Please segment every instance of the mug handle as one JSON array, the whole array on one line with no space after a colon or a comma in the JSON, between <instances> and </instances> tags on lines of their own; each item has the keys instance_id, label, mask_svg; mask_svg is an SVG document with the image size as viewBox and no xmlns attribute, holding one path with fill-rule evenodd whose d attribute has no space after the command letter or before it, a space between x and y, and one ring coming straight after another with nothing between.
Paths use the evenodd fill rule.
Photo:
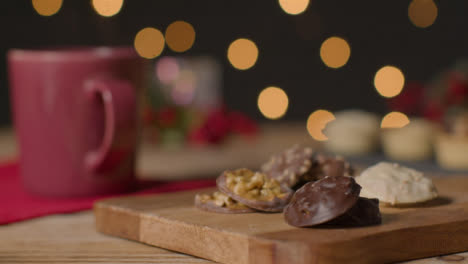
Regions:
<instances>
[{"instance_id":1,"label":"mug handle","mask_svg":"<svg viewBox=\"0 0 468 264\"><path fill-rule=\"evenodd\" d=\"M114 79L93 79L85 82L84 88L89 100L95 100L96 96L100 97L103 103L104 113L104 134L100 145L97 149L91 150L85 155L84 165L87 170L92 171L98 171L104 164L106 160L110 155L111 151L116 139L116 132L119 128L119 124L125 123L125 119L136 116L135 99L136 101L135 91L134 87L127 81Z\"/></svg>"}]
</instances>

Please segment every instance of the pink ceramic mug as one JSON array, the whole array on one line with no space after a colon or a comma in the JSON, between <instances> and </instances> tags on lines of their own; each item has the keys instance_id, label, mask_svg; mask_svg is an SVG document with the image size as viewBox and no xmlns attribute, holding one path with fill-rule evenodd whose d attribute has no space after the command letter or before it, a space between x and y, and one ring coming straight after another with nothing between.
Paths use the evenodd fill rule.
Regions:
<instances>
[{"instance_id":1,"label":"pink ceramic mug","mask_svg":"<svg viewBox=\"0 0 468 264\"><path fill-rule=\"evenodd\" d=\"M134 179L135 156L137 147L138 129L137 107L144 79L145 61L137 56L132 47L82 47L38 50L11 50L8 54L10 90L12 101L13 118L20 151L20 169L24 185L30 192L41 195L66 197L105 194L123 192L131 188Z\"/></svg>"}]
</instances>

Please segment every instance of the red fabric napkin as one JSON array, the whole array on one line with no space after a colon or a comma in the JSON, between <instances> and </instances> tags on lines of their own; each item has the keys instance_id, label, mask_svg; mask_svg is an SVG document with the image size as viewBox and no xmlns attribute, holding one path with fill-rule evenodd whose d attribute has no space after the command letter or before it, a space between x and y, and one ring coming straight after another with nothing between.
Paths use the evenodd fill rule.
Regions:
<instances>
[{"instance_id":1,"label":"red fabric napkin","mask_svg":"<svg viewBox=\"0 0 468 264\"><path fill-rule=\"evenodd\" d=\"M59 213L67 213L90 209L95 200L110 196L97 196L81 198L48 198L35 196L26 192L22 186L19 174L19 169L17 163L0 164L0 225L28 219L45 215ZM169 192L194 189L214 186L216 182L212 179L195 180L168 182L158 181L141 183L142 186L151 186L140 190L134 194L145 194Z\"/></svg>"}]
</instances>

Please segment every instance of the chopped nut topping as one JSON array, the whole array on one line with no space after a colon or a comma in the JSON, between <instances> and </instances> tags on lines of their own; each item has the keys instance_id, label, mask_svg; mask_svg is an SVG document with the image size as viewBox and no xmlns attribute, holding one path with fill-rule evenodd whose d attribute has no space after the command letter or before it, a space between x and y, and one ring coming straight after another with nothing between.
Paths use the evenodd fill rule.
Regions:
<instances>
[{"instance_id":1,"label":"chopped nut topping","mask_svg":"<svg viewBox=\"0 0 468 264\"><path fill-rule=\"evenodd\" d=\"M198 195L200 199L203 203L212 202L217 206L236 209L247 208L245 205L234 200L228 196L220 192L217 191L212 194L200 194Z\"/></svg>"},{"instance_id":2,"label":"chopped nut topping","mask_svg":"<svg viewBox=\"0 0 468 264\"><path fill-rule=\"evenodd\" d=\"M269 178L266 174L258 172L254 172L250 170L246 169L240 169L232 171L226 171L226 181L227 187L231 190L236 194L251 199L269 201L277 197L281 198L286 196L288 193L282 190L279 182L274 179Z\"/></svg>"}]
</instances>

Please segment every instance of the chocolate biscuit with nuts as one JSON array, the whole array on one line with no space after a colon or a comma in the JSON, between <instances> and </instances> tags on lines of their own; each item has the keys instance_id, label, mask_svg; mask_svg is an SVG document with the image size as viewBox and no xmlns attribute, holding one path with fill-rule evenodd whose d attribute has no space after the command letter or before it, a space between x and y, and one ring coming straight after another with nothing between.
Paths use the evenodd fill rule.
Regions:
<instances>
[{"instance_id":1,"label":"chocolate biscuit with nuts","mask_svg":"<svg viewBox=\"0 0 468 264\"><path fill-rule=\"evenodd\" d=\"M316 155L315 164L312 170L309 174L310 180L319 180L327 176L333 177L346 176L354 176L355 172L354 168L350 165L351 164L339 156L335 157L326 156L322 154Z\"/></svg>"},{"instance_id":2,"label":"chocolate biscuit with nuts","mask_svg":"<svg viewBox=\"0 0 468 264\"><path fill-rule=\"evenodd\" d=\"M261 171L286 186L291 188L301 181L305 178L310 178L307 175L315 165L314 162L314 152L311 148L298 145L294 145L280 153L274 155L265 163L261 167Z\"/></svg>"},{"instance_id":3,"label":"chocolate biscuit with nuts","mask_svg":"<svg viewBox=\"0 0 468 264\"><path fill-rule=\"evenodd\" d=\"M357 184L353 178L349 177L332 177L328 176L320 180L308 183L296 191L287 207L284 210L284 218L289 225L300 227L304 227L313 226L325 223L344 214L355 205L359 198L361 186Z\"/></svg>"},{"instance_id":4,"label":"chocolate biscuit with nuts","mask_svg":"<svg viewBox=\"0 0 468 264\"><path fill-rule=\"evenodd\" d=\"M255 172L248 169L238 169L236 170L228 170L222 173L217 179L217 185L219 190L233 199L250 207L261 211L272 212L281 212L288 203L292 195L292 190L282 185L274 179L269 177L265 174L260 172Z\"/></svg>"},{"instance_id":5,"label":"chocolate biscuit with nuts","mask_svg":"<svg viewBox=\"0 0 468 264\"><path fill-rule=\"evenodd\" d=\"M211 194L197 194L195 197L195 207L199 208L199 209L211 212L231 214L242 213L250 213L256 211L252 209L243 204L236 201L224 194L217 191Z\"/></svg>"}]
</instances>

